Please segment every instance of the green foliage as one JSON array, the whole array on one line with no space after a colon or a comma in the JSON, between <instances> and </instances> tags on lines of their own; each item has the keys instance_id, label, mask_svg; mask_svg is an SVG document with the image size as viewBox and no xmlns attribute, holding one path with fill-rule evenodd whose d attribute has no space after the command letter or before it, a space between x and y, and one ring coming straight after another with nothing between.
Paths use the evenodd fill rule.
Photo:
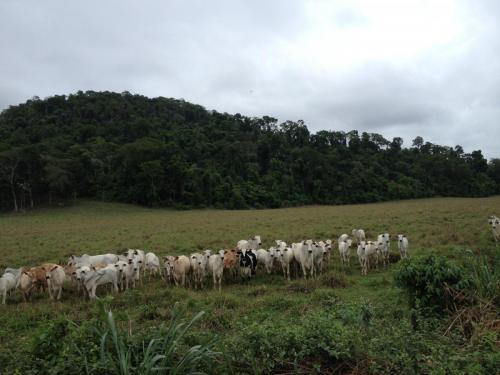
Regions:
<instances>
[{"instance_id":1,"label":"green foliage","mask_svg":"<svg viewBox=\"0 0 500 375\"><path fill-rule=\"evenodd\" d=\"M98 359L99 348L97 335L93 325L99 323L94 320L78 325L67 319L62 317L52 321L35 333L31 349L30 354L23 363L25 373L30 374L39 372L49 374L62 374L70 372L74 374L84 374L91 373L91 363L96 363Z\"/></svg>"},{"instance_id":2,"label":"green foliage","mask_svg":"<svg viewBox=\"0 0 500 375\"><path fill-rule=\"evenodd\" d=\"M470 283L462 268L444 257L436 255L408 258L403 259L399 269L395 276L396 285L403 289L407 292L410 307L415 308L429 309L432 311L441 311L450 307L453 302L452 296L449 292L448 287L458 290L462 290L468 287Z\"/></svg>"},{"instance_id":3,"label":"green foliage","mask_svg":"<svg viewBox=\"0 0 500 375\"><path fill-rule=\"evenodd\" d=\"M361 355L357 350L360 346L361 335L339 320L335 320L332 312L325 310L294 317L293 321L282 319L271 319L248 324L245 320L237 326L237 330L241 333L226 344L226 349L233 362L234 368L241 369L242 373L248 373L245 369L249 364L253 364L253 373L268 373L280 370L298 368L306 364L313 367L318 371L323 367L342 366L343 362L350 361Z\"/></svg>"},{"instance_id":4,"label":"green foliage","mask_svg":"<svg viewBox=\"0 0 500 375\"><path fill-rule=\"evenodd\" d=\"M24 364L26 373L35 373L35 366L43 373L52 374L64 374L70 372L74 374L117 374L121 375L136 374L203 374L220 355L211 349L214 343L198 344L189 347L184 344L185 336L200 319L204 312L199 313L190 321L186 323L179 321L179 310L174 306L172 317L167 327L160 327L157 333L135 336L129 336L120 330L111 311L106 312L102 322L95 321L79 326L67 319L57 319L46 326L35 337L30 354L31 359Z\"/></svg>"},{"instance_id":5,"label":"green foliage","mask_svg":"<svg viewBox=\"0 0 500 375\"><path fill-rule=\"evenodd\" d=\"M396 137L391 142L379 134L335 131L310 132L302 120L279 123L271 117L253 118L206 110L202 107L180 100L161 98L152 99L128 93L95 92L90 91L64 96L55 96L44 99L34 98L23 104L9 107L0 114L0 209L22 209L46 203L59 203L79 197L134 203L150 206L165 206L181 208L200 207L221 207L233 209L292 206L315 203L334 204L373 202L434 196L485 196L500 192L500 164L497 158L488 164L479 150L466 155L460 146L454 148L430 144L417 136L411 149L402 148L402 138Z\"/></svg>"}]
</instances>

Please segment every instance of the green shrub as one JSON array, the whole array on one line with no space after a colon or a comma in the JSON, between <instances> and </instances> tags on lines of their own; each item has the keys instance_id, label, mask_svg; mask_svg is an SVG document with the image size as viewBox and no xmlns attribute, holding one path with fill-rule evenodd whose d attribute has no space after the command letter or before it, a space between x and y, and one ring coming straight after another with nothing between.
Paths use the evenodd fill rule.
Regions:
<instances>
[{"instance_id":1,"label":"green shrub","mask_svg":"<svg viewBox=\"0 0 500 375\"><path fill-rule=\"evenodd\" d=\"M431 255L431 256L411 258L406 258L401 262L401 266L395 275L395 281L397 286L403 289L407 292L409 304L411 308L419 308L436 312L442 311L451 307L454 302L454 300L448 289L450 287L458 291L463 290L470 286L470 281L462 268L441 256Z\"/></svg>"},{"instance_id":2,"label":"green shrub","mask_svg":"<svg viewBox=\"0 0 500 375\"><path fill-rule=\"evenodd\" d=\"M320 374L322 368L330 368L334 366L344 367L348 362L353 362L359 356L358 350L361 346L361 337L357 328L347 326L338 318L333 311L326 310L311 312L300 316L292 323L287 319L280 319L279 315L274 318L250 324L241 324L237 328L240 333L226 342L226 354L232 359L234 367L242 373L265 373L294 371L300 373L309 373L313 370ZM253 367L252 371L248 368L249 364Z\"/></svg>"}]
</instances>

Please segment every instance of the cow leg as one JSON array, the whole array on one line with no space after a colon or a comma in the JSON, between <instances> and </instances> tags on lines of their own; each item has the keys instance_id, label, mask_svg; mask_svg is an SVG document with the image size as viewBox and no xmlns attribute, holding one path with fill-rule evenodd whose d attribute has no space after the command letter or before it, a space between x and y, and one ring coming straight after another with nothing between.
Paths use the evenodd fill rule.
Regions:
<instances>
[{"instance_id":1,"label":"cow leg","mask_svg":"<svg viewBox=\"0 0 500 375\"><path fill-rule=\"evenodd\" d=\"M307 272L305 266L306 265L302 265L302 270L304 279L307 279Z\"/></svg>"}]
</instances>

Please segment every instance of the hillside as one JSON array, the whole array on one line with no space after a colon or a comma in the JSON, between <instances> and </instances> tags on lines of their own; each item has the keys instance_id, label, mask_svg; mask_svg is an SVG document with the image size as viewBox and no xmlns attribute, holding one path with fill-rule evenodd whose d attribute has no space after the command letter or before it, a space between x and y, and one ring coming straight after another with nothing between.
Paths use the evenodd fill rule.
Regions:
<instances>
[{"instance_id":1,"label":"hillside","mask_svg":"<svg viewBox=\"0 0 500 375\"><path fill-rule=\"evenodd\" d=\"M71 95L32 99L23 104L12 106L0 113L0 208L8 210L26 208L82 197L100 200L134 203L149 206L179 207L272 208L308 204L345 204L436 196L485 196L500 193L500 160L487 162L479 151L465 153L460 146L451 147L432 144L416 136L412 148L403 148L401 137L388 140L378 134L337 131L320 131L311 134L303 120L280 123L272 117L253 118L206 110L200 106L176 99L152 98L126 93L96 92L79 92Z\"/></svg>"}]
</instances>

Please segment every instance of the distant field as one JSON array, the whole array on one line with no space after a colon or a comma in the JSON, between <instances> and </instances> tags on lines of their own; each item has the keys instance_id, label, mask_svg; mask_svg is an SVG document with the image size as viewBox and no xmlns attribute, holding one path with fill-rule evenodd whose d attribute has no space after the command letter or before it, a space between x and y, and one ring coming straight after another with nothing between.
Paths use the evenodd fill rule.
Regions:
<instances>
[{"instance_id":1,"label":"distant field","mask_svg":"<svg viewBox=\"0 0 500 375\"><path fill-rule=\"evenodd\" d=\"M238 240L254 234L260 234L267 249L276 238L290 243L304 238L334 239L354 228L363 228L371 240L380 232L405 233L410 240L410 254L439 253L453 258L462 254L464 249L471 249L476 253L493 251L494 244L487 225L487 216L500 213L500 197L474 199L452 198L439 198L361 205L331 206L315 206L270 210L249 210L241 211L207 210L176 211L161 209L147 209L129 205L83 201L66 208L44 209L17 215L0 215L0 268L63 261L71 254L112 252L125 247L140 248L160 255L189 253L199 249L219 249L234 246ZM298 314L325 309L325 303L344 304L370 303L382 320L385 312L397 309L406 311L399 290L393 286L392 276L395 266L362 277L355 256L347 273L341 270L337 250L334 246L332 262L320 279L306 282L298 280L287 283L278 275L259 275L246 286L234 281L224 282L222 294L212 291L209 282L205 291L166 288L160 280L145 282L143 286L106 300L107 305L116 312L118 320L125 325L131 324L134 330L151 328L166 320L175 301L179 301L187 315L204 309L208 313L195 332L202 336L219 336L223 348L239 335L238 322L244 317L248 323L276 319L291 319ZM93 318L98 314L97 305L80 300L73 290L66 290L60 303L49 302L45 297L38 296L28 305L22 304L19 294L9 298L7 306L0 306L0 361L13 361L30 348L33 332L40 330L54 318L64 316L78 323ZM334 276L345 273L347 288L339 288L331 281ZM392 253L397 254L397 245L392 242Z\"/></svg>"},{"instance_id":2,"label":"distant field","mask_svg":"<svg viewBox=\"0 0 500 375\"><path fill-rule=\"evenodd\" d=\"M365 228L369 238L375 238L378 233L387 231L393 234L403 232L410 238L412 253L435 251L448 252L456 248L487 246L491 239L486 223L487 216L500 210L500 197L475 199L453 198L440 198L360 205L330 206L311 206L285 209L228 211L224 210L203 210L177 211L161 209L148 209L130 205L84 201L67 208L39 210L25 214L13 215L0 215L0 267L36 264L43 261L57 261L71 254L100 253L126 247L149 250L162 254L178 254L204 248L216 249L234 246L238 240L254 234L260 234L267 248L276 238L290 242L306 238L324 239L337 237L355 227Z\"/></svg>"}]
</instances>

